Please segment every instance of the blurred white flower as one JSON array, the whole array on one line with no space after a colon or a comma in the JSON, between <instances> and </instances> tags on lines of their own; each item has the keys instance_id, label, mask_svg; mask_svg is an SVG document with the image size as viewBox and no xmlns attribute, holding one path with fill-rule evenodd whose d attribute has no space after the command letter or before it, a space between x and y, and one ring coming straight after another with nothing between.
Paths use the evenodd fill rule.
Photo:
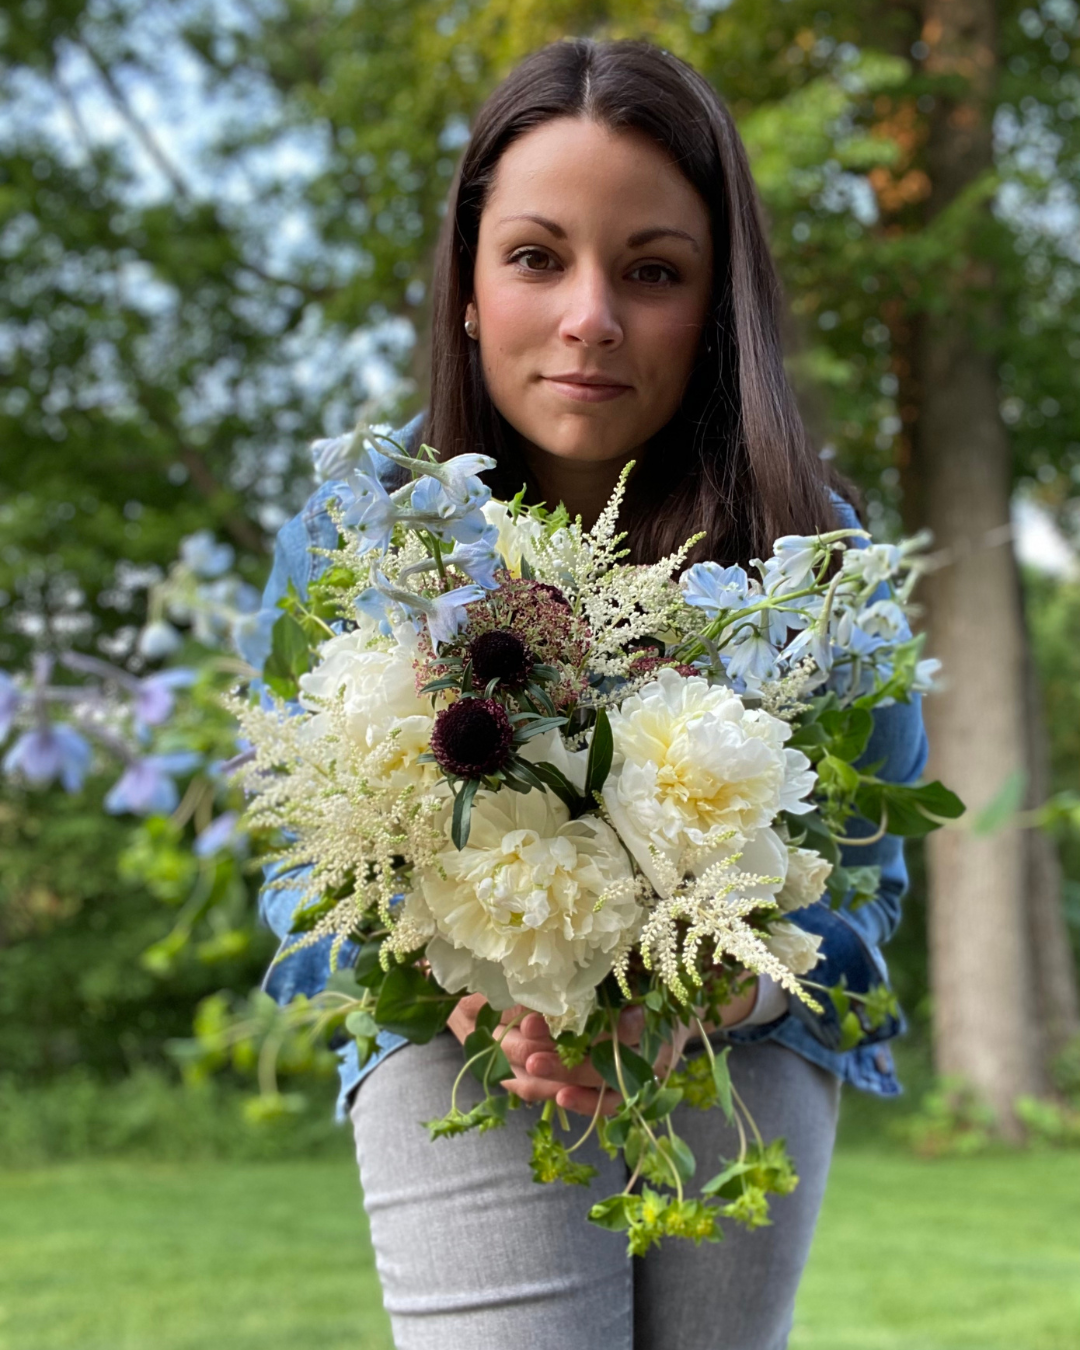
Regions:
<instances>
[{"instance_id":1,"label":"blurred white flower","mask_svg":"<svg viewBox=\"0 0 1080 1350\"><path fill-rule=\"evenodd\" d=\"M820 935L809 933L792 923L780 922L772 925L771 931L765 939L765 946L796 975L806 974L816 966L820 958L819 949L822 939Z\"/></svg>"},{"instance_id":2,"label":"blurred white flower","mask_svg":"<svg viewBox=\"0 0 1080 1350\"><path fill-rule=\"evenodd\" d=\"M777 896L777 902L784 913L802 908L820 899L833 866L815 850L791 846L788 851L788 868L784 886Z\"/></svg>"}]
</instances>

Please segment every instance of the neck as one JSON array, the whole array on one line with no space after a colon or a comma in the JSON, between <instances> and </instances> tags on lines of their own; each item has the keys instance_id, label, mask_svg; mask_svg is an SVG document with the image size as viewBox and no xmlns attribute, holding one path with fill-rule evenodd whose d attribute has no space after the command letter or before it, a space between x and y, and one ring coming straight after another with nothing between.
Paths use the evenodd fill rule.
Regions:
<instances>
[{"instance_id":1,"label":"neck","mask_svg":"<svg viewBox=\"0 0 1080 1350\"><path fill-rule=\"evenodd\" d=\"M523 448L526 461L540 491L540 497L550 509L562 501L572 518L580 515L586 529L591 528L608 502L623 468L636 454L632 451L613 459L600 461L582 461L551 454L530 443L526 443Z\"/></svg>"}]
</instances>

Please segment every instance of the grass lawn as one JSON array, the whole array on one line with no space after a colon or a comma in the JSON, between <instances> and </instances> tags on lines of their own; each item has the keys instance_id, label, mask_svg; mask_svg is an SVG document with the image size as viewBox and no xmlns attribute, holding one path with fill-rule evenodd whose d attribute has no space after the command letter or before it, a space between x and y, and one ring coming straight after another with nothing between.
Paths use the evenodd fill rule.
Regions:
<instances>
[{"instance_id":1,"label":"grass lawn","mask_svg":"<svg viewBox=\"0 0 1080 1350\"><path fill-rule=\"evenodd\" d=\"M390 1349L352 1165L345 1160L304 1163L88 1164L0 1174L0 1350L384 1350ZM800 1295L793 1350L1080 1350L1080 1154L1039 1154L926 1163L898 1154L847 1149L838 1154L811 1263Z\"/></svg>"}]
</instances>

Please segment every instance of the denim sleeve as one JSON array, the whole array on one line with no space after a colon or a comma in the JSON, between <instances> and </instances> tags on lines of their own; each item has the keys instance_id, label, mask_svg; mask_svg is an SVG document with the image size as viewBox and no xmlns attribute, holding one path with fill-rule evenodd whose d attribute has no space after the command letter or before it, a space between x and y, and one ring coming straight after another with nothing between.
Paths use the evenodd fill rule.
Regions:
<instances>
[{"instance_id":1,"label":"denim sleeve","mask_svg":"<svg viewBox=\"0 0 1080 1350\"><path fill-rule=\"evenodd\" d=\"M824 899L787 916L792 922L822 938L819 963L809 976L818 984L833 985L843 980L850 990L861 994L888 978L880 947L891 938L900 921L902 898L908 882L902 839L888 834L868 845L842 845L840 858L844 866L877 866L882 870L876 896L853 911L847 899L835 910ZM860 764L879 765L877 777L906 785L917 781L926 764L927 742L923 725L920 696L913 695L910 704L898 703L875 710L875 728ZM823 1045L835 1049L840 1043L840 1021L830 1002L824 999L824 1012L818 1015L793 998L789 1009ZM899 1018L888 1018L882 1026L865 1034L864 1044L887 1039L903 1029ZM867 837L877 832L875 824L857 816L848 823L848 838Z\"/></svg>"}]
</instances>

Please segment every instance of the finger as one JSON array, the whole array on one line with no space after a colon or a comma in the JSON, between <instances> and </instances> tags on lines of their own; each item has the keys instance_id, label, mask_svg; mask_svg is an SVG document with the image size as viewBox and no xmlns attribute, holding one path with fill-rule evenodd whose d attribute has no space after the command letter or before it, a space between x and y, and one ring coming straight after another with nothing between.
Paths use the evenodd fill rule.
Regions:
<instances>
[{"instance_id":1,"label":"finger","mask_svg":"<svg viewBox=\"0 0 1080 1350\"><path fill-rule=\"evenodd\" d=\"M512 1079L500 1080L500 1086L513 1093L526 1103L537 1103L554 1099L559 1090L565 1087L564 1083L548 1081L523 1072Z\"/></svg>"},{"instance_id":2,"label":"finger","mask_svg":"<svg viewBox=\"0 0 1080 1350\"><path fill-rule=\"evenodd\" d=\"M586 1063L570 1068L563 1064L557 1053L538 1052L528 1055L524 1065L528 1073L554 1081L592 1088L599 1088L604 1081L591 1064Z\"/></svg>"},{"instance_id":3,"label":"finger","mask_svg":"<svg viewBox=\"0 0 1080 1350\"><path fill-rule=\"evenodd\" d=\"M598 1102L600 1102L600 1114L610 1116L616 1113L622 1105L622 1095L609 1088L602 1088L598 1090L575 1086L565 1086L558 1092L555 1099L557 1104L567 1110L590 1117L596 1112Z\"/></svg>"},{"instance_id":4,"label":"finger","mask_svg":"<svg viewBox=\"0 0 1080 1350\"><path fill-rule=\"evenodd\" d=\"M525 1069L528 1058L535 1053L547 1053L552 1049L550 1040L530 1040L515 1029L504 1034L500 1040L500 1045L512 1065Z\"/></svg>"},{"instance_id":5,"label":"finger","mask_svg":"<svg viewBox=\"0 0 1080 1350\"><path fill-rule=\"evenodd\" d=\"M639 1042L644 1031L645 1019L645 1013L643 1008L639 1006L623 1008L619 1015L618 1034L620 1041L634 1046Z\"/></svg>"},{"instance_id":6,"label":"finger","mask_svg":"<svg viewBox=\"0 0 1080 1350\"><path fill-rule=\"evenodd\" d=\"M530 1012L525 1016L520 1025L520 1030L527 1038L537 1040L546 1040L551 1048L555 1045L545 1018L540 1013Z\"/></svg>"}]
</instances>

